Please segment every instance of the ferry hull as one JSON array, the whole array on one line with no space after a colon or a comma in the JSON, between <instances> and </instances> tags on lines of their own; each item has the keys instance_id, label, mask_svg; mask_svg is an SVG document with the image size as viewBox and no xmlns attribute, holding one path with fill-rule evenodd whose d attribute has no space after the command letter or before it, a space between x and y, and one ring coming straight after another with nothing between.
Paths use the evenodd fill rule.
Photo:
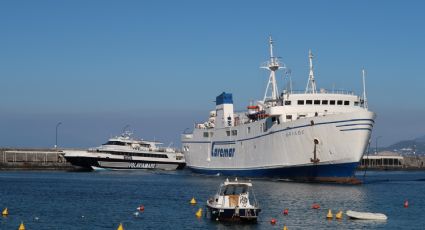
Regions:
<instances>
[{"instance_id":1,"label":"ferry hull","mask_svg":"<svg viewBox=\"0 0 425 230\"><path fill-rule=\"evenodd\" d=\"M234 176L245 177L276 178L281 179L283 178L296 181L317 182L353 183L354 184L361 183L358 179L354 177L354 172L359 162L354 162L352 163L317 165L301 166L283 167L255 169L209 169L193 167L188 166L193 172L201 174L212 175Z\"/></svg>"},{"instance_id":2,"label":"ferry hull","mask_svg":"<svg viewBox=\"0 0 425 230\"><path fill-rule=\"evenodd\" d=\"M230 136L222 135L226 130L215 130L213 138L205 138L201 135L206 131L200 129L195 131L191 136L183 135L182 140L187 167L195 172L205 174L215 174L252 177L263 177L313 182L361 183L354 175L357 166L366 149L374 123L375 114L368 111L360 111L351 113L339 114L307 118L281 124L274 124L266 133L259 126L262 122L250 123L231 128L237 130L238 136ZM250 135L246 130L251 130Z\"/></svg>"}]
</instances>

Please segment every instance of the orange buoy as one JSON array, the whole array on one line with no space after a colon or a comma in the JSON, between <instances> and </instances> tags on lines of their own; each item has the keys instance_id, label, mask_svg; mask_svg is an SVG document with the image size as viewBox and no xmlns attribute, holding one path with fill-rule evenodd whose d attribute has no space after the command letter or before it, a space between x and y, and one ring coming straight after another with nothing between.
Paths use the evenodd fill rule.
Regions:
<instances>
[{"instance_id":1,"label":"orange buoy","mask_svg":"<svg viewBox=\"0 0 425 230\"><path fill-rule=\"evenodd\" d=\"M276 220L275 218L272 218L270 222L272 225L275 225L277 221Z\"/></svg>"},{"instance_id":2,"label":"orange buoy","mask_svg":"<svg viewBox=\"0 0 425 230\"><path fill-rule=\"evenodd\" d=\"M139 205L141 206L137 207L137 210L141 212L143 212L145 209L143 205Z\"/></svg>"},{"instance_id":3,"label":"orange buoy","mask_svg":"<svg viewBox=\"0 0 425 230\"><path fill-rule=\"evenodd\" d=\"M320 209L320 205L315 203L315 204L312 205L312 209Z\"/></svg>"},{"instance_id":4,"label":"orange buoy","mask_svg":"<svg viewBox=\"0 0 425 230\"><path fill-rule=\"evenodd\" d=\"M19 230L25 230L25 227L22 221L18 229Z\"/></svg>"},{"instance_id":5,"label":"orange buoy","mask_svg":"<svg viewBox=\"0 0 425 230\"><path fill-rule=\"evenodd\" d=\"M124 228L122 224L123 223L120 223L117 229L118 230L124 230Z\"/></svg>"},{"instance_id":6,"label":"orange buoy","mask_svg":"<svg viewBox=\"0 0 425 230\"><path fill-rule=\"evenodd\" d=\"M408 208L409 205L408 200L405 200L404 204L404 208Z\"/></svg>"},{"instance_id":7,"label":"orange buoy","mask_svg":"<svg viewBox=\"0 0 425 230\"><path fill-rule=\"evenodd\" d=\"M328 212L327 217L326 215L327 219L333 219L333 215L331 209L329 209Z\"/></svg>"},{"instance_id":8,"label":"orange buoy","mask_svg":"<svg viewBox=\"0 0 425 230\"><path fill-rule=\"evenodd\" d=\"M284 215L288 215L289 212L288 209L284 209L283 214Z\"/></svg>"},{"instance_id":9,"label":"orange buoy","mask_svg":"<svg viewBox=\"0 0 425 230\"><path fill-rule=\"evenodd\" d=\"M9 213L8 212L8 208L6 208L2 211L2 215L6 217L6 215L7 217Z\"/></svg>"},{"instance_id":10,"label":"orange buoy","mask_svg":"<svg viewBox=\"0 0 425 230\"><path fill-rule=\"evenodd\" d=\"M340 211L335 215L335 218L339 220L342 219L343 213L344 212Z\"/></svg>"},{"instance_id":11,"label":"orange buoy","mask_svg":"<svg viewBox=\"0 0 425 230\"><path fill-rule=\"evenodd\" d=\"M288 230L288 229L286 225L284 225L283 230Z\"/></svg>"},{"instance_id":12,"label":"orange buoy","mask_svg":"<svg viewBox=\"0 0 425 230\"><path fill-rule=\"evenodd\" d=\"M191 201L190 199L190 204L193 205L195 205L197 203L194 197L192 197Z\"/></svg>"}]
</instances>

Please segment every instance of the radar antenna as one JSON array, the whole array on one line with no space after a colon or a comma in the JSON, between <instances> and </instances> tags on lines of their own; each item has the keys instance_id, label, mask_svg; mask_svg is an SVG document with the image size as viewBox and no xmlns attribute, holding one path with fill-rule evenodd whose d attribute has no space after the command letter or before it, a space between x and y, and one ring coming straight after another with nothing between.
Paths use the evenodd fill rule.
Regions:
<instances>
[{"instance_id":1,"label":"radar antenna","mask_svg":"<svg viewBox=\"0 0 425 230\"><path fill-rule=\"evenodd\" d=\"M309 77L305 93L311 93L315 94L316 92L316 85L314 77L313 65L312 60L314 56L313 55L311 50L309 50L309 64L310 68Z\"/></svg>"},{"instance_id":2,"label":"radar antenna","mask_svg":"<svg viewBox=\"0 0 425 230\"><path fill-rule=\"evenodd\" d=\"M270 99L272 101L276 101L278 98L278 91L276 81L276 76L275 72L279 69L283 68L279 62L277 57L274 57L273 52L273 41L271 36L269 37L270 55L270 60L260 67L266 69L270 70L270 73L268 82L264 96L263 102L266 102L266 99ZM271 96L268 96L269 89L270 87L271 92Z\"/></svg>"}]
</instances>

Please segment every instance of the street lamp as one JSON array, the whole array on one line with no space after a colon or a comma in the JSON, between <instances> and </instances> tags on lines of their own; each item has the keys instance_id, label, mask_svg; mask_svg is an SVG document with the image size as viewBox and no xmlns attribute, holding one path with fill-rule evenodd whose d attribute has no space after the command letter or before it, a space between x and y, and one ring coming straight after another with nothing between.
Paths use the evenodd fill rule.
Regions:
<instances>
[{"instance_id":1,"label":"street lamp","mask_svg":"<svg viewBox=\"0 0 425 230\"><path fill-rule=\"evenodd\" d=\"M383 136L379 136L375 138L376 145L375 148L375 154L379 153L378 152L378 139L382 137Z\"/></svg>"},{"instance_id":2,"label":"street lamp","mask_svg":"<svg viewBox=\"0 0 425 230\"><path fill-rule=\"evenodd\" d=\"M58 122L56 126L56 133L55 137L56 135L55 144L54 148L56 149L57 147L58 133L58 128L62 123L63 122Z\"/></svg>"}]
</instances>

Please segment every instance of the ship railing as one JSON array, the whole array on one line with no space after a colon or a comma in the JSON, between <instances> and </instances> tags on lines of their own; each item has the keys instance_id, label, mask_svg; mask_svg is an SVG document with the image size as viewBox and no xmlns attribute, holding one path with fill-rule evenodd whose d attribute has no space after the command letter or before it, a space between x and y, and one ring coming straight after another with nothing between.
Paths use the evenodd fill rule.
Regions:
<instances>
[{"instance_id":1,"label":"ship railing","mask_svg":"<svg viewBox=\"0 0 425 230\"><path fill-rule=\"evenodd\" d=\"M317 94L335 94L350 95L354 95L354 92L349 90L339 89L334 89L330 90L326 89L321 89L317 91ZM312 93L307 93L303 90L296 90L286 91L286 90L282 93L287 94L287 93L292 94L310 94Z\"/></svg>"}]
</instances>

